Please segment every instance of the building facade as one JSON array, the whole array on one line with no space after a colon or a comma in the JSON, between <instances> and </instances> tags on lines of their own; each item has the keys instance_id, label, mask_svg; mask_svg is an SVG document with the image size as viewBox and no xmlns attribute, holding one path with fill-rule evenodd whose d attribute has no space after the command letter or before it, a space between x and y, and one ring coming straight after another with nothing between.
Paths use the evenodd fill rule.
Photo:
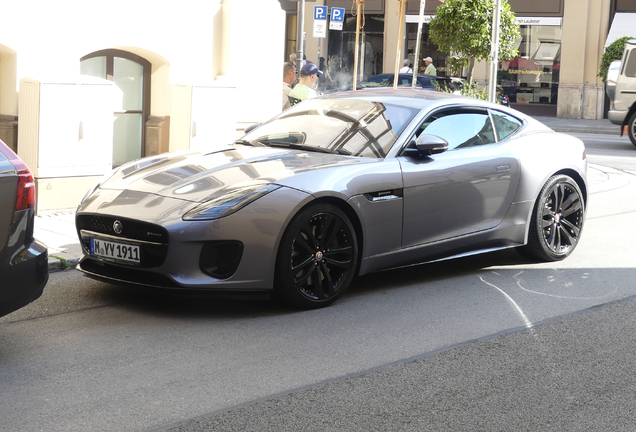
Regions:
<instances>
[{"instance_id":1,"label":"building facade","mask_svg":"<svg viewBox=\"0 0 636 432\"><path fill-rule=\"evenodd\" d=\"M237 125L264 120L280 112L280 71L272 60L283 57L285 16L277 0L243 0L135 1L113 0L106 5L78 0L3 2L0 32L0 138L16 151L32 170L36 179L37 212L75 208L85 192L95 180L115 167L138 158L175 150L204 149L211 145L228 143L235 139Z\"/></svg>"},{"instance_id":2,"label":"building facade","mask_svg":"<svg viewBox=\"0 0 636 432\"><path fill-rule=\"evenodd\" d=\"M511 100L512 106L529 114L591 119L603 118L606 106L603 82L597 75L604 48L609 44L608 35L617 15L627 24L622 31L610 32L613 38L629 35L629 28L636 29L636 0L507 0L519 20L521 37L518 43L519 56L513 60L500 63L497 83ZM361 35L360 56L360 75L364 78L374 74L394 71L398 51L413 63L416 48L420 0L408 0L405 21L401 23L398 18L399 0L364 0L364 27ZM318 0L311 2L307 0L304 24L306 33L305 50L308 59L317 63L322 56L330 66L330 75L337 81L351 81L356 24L356 8L353 0ZM427 0L425 4L425 23L421 42L419 65L423 68L423 58L431 57L439 75L451 74L446 61L449 54L439 50L428 36L428 23L443 0ZM313 9L317 5L347 8L343 31L331 30L323 41L312 37ZM295 51L297 1L279 0L287 15L285 54ZM474 77L483 86L488 85L488 64L483 62L476 66ZM399 28L401 24L405 26L404 36L398 45Z\"/></svg>"}]
</instances>

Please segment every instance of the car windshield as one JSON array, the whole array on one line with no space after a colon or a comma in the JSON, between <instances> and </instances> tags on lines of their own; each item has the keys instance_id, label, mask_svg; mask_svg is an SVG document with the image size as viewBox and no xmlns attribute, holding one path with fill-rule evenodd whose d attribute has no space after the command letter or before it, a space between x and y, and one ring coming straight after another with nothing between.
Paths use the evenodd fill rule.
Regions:
<instances>
[{"instance_id":1,"label":"car windshield","mask_svg":"<svg viewBox=\"0 0 636 432\"><path fill-rule=\"evenodd\" d=\"M363 100L347 99L312 99L292 107L277 117L244 136L240 141L275 147L279 146L306 150L376 158L384 158L406 126L417 113L418 109Z\"/></svg>"}]
</instances>

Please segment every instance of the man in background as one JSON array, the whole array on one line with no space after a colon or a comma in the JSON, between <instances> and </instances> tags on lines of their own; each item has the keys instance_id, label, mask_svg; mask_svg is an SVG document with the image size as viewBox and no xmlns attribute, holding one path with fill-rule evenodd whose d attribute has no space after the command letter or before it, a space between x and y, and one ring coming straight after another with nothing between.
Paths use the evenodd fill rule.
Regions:
<instances>
[{"instance_id":1,"label":"man in background","mask_svg":"<svg viewBox=\"0 0 636 432\"><path fill-rule=\"evenodd\" d=\"M436 69L432 63L433 61L431 57L428 57L424 59L424 61L426 65L425 74L430 75L437 76L437 74Z\"/></svg>"},{"instance_id":2,"label":"man in background","mask_svg":"<svg viewBox=\"0 0 636 432\"><path fill-rule=\"evenodd\" d=\"M300 73L301 77L299 82L290 93L289 96L303 101L318 96L318 92L315 89L319 79L323 74L313 63L307 62L302 68Z\"/></svg>"},{"instance_id":3,"label":"man in background","mask_svg":"<svg viewBox=\"0 0 636 432\"><path fill-rule=\"evenodd\" d=\"M292 90L292 85L295 83L297 75L297 70L294 64L289 62L285 62L283 72L283 96L282 105L283 111L291 106L289 99L289 95Z\"/></svg>"}]
</instances>

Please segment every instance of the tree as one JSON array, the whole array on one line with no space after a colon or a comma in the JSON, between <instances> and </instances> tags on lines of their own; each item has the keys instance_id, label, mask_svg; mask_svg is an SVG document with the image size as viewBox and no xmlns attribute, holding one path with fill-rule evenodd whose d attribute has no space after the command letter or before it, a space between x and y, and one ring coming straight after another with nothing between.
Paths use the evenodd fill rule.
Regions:
<instances>
[{"instance_id":1,"label":"tree","mask_svg":"<svg viewBox=\"0 0 636 432\"><path fill-rule=\"evenodd\" d=\"M472 80L473 70L475 61L490 59L493 15L495 7L495 0L447 0L437 8L435 16L430 23L430 37L438 46L440 50L445 51L451 54L448 60L454 73L458 74L462 67L468 67L468 81ZM511 60L518 55L516 40L520 37L518 22L514 13L510 10L510 6L506 0L501 0L500 41L498 56L500 61Z\"/></svg>"},{"instance_id":2,"label":"tree","mask_svg":"<svg viewBox=\"0 0 636 432\"><path fill-rule=\"evenodd\" d=\"M598 75L598 77L601 77L603 82L606 82L608 70L611 62L617 60L621 60L624 50L626 43L626 41L634 37L622 37L617 39L605 49L605 51L602 57Z\"/></svg>"}]
</instances>

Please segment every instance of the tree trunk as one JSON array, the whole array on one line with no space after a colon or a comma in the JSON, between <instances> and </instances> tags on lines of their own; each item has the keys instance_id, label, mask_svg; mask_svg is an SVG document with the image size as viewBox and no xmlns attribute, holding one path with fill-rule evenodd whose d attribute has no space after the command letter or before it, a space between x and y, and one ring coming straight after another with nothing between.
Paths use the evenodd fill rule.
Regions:
<instances>
[{"instance_id":1,"label":"tree trunk","mask_svg":"<svg viewBox=\"0 0 636 432\"><path fill-rule=\"evenodd\" d=\"M475 62L475 58L473 57L471 57L468 64L467 73L467 81L470 83L472 83L474 71Z\"/></svg>"}]
</instances>

